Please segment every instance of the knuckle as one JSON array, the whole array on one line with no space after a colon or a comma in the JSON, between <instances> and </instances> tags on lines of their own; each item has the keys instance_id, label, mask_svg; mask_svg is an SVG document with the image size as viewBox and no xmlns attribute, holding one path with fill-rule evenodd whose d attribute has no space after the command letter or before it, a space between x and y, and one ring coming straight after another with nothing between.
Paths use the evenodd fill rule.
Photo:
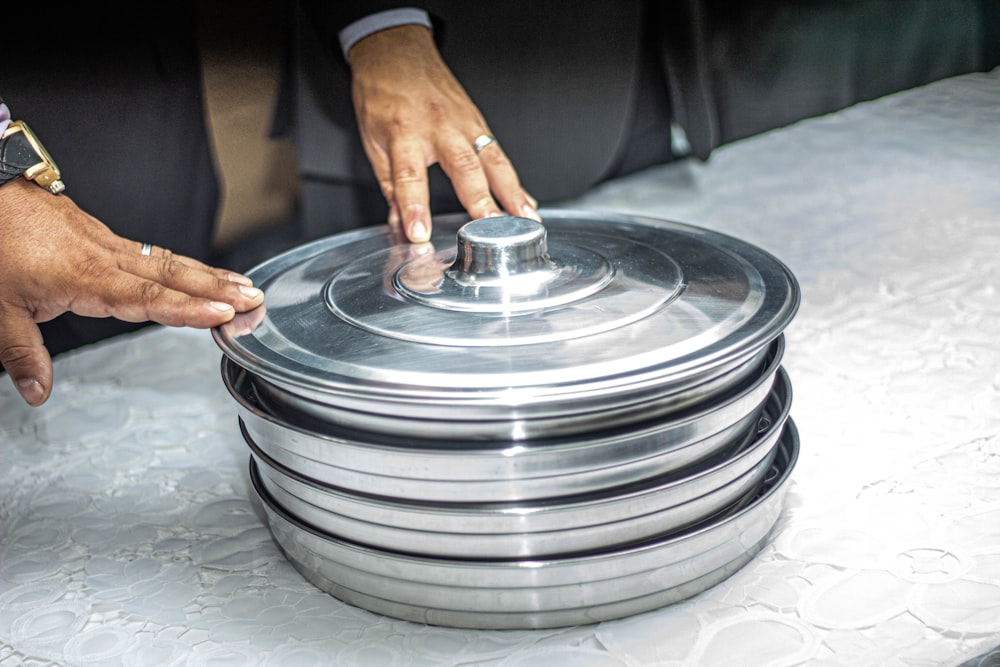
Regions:
<instances>
[{"instance_id":1,"label":"knuckle","mask_svg":"<svg viewBox=\"0 0 1000 667\"><path fill-rule=\"evenodd\" d=\"M413 202L404 205L401 212L404 219L410 219L421 216L424 212L424 208L420 203Z\"/></svg>"},{"instance_id":2,"label":"knuckle","mask_svg":"<svg viewBox=\"0 0 1000 667\"><path fill-rule=\"evenodd\" d=\"M171 281L179 277L186 272L187 268L183 263L175 259L173 255L170 251L164 251L164 255L160 263L158 272L163 280L167 281Z\"/></svg>"},{"instance_id":3,"label":"knuckle","mask_svg":"<svg viewBox=\"0 0 1000 667\"><path fill-rule=\"evenodd\" d=\"M446 153L446 161L456 172L474 172L481 168L479 157L473 150L463 147L453 147Z\"/></svg>"},{"instance_id":4,"label":"knuckle","mask_svg":"<svg viewBox=\"0 0 1000 667\"><path fill-rule=\"evenodd\" d=\"M474 210L481 212L482 215L491 215L497 213L497 206L493 199L490 195L487 194L476 199L473 205Z\"/></svg>"},{"instance_id":5,"label":"knuckle","mask_svg":"<svg viewBox=\"0 0 1000 667\"><path fill-rule=\"evenodd\" d=\"M24 345L10 344L8 345L0 346L0 365L9 372L31 361L31 348Z\"/></svg>"},{"instance_id":6,"label":"knuckle","mask_svg":"<svg viewBox=\"0 0 1000 667\"><path fill-rule=\"evenodd\" d=\"M94 255L90 255L80 260L77 265L77 271L81 276L98 279L111 275L118 268L109 264L102 258Z\"/></svg>"},{"instance_id":7,"label":"knuckle","mask_svg":"<svg viewBox=\"0 0 1000 667\"><path fill-rule=\"evenodd\" d=\"M423 182L423 177L422 170L411 164L400 165L395 171L394 176L394 182L397 184L409 184Z\"/></svg>"},{"instance_id":8,"label":"knuckle","mask_svg":"<svg viewBox=\"0 0 1000 667\"><path fill-rule=\"evenodd\" d=\"M509 159L503 151L498 149L494 150L484 151L478 155L483 163L495 168L504 168L513 167Z\"/></svg>"},{"instance_id":9,"label":"knuckle","mask_svg":"<svg viewBox=\"0 0 1000 667\"><path fill-rule=\"evenodd\" d=\"M388 114L387 125L389 129L389 136L395 136L405 135L414 132L417 124L413 116L404 109L395 109Z\"/></svg>"},{"instance_id":10,"label":"knuckle","mask_svg":"<svg viewBox=\"0 0 1000 667\"><path fill-rule=\"evenodd\" d=\"M142 281L137 288L139 302L148 304L156 302L165 292L167 288L162 284L151 281Z\"/></svg>"}]
</instances>

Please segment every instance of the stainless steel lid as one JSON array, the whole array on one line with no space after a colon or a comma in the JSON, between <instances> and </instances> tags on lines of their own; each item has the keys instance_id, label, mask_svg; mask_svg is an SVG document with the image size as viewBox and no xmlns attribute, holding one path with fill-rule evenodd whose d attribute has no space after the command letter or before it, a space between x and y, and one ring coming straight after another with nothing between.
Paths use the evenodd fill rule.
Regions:
<instances>
[{"instance_id":1,"label":"stainless steel lid","mask_svg":"<svg viewBox=\"0 0 1000 667\"><path fill-rule=\"evenodd\" d=\"M376 419L487 420L615 410L706 382L758 356L792 319L799 304L798 286L791 272L774 256L740 239L683 224L605 213L543 209L544 226L523 218L504 217L470 221L464 216L435 218L433 236L428 244L410 245L388 226L366 228L305 244L258 266L248 274L266 293L265 307L240 316L213 333L224 354L249 372L295 397L346 406Z\"/></svg>"}]
</instances>

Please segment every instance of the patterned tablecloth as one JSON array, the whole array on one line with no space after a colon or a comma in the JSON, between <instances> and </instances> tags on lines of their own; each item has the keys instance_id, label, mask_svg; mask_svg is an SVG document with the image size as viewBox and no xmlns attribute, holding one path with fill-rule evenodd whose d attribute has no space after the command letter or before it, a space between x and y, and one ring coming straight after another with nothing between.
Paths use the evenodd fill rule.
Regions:
<instances>
[{"instance_id":1,"label":"patterned tablecloth","mask_svg":"<svg viewBox=\"0 0 1000 667\"><path fill-rule=\"evenodd\" d=\"M492 667L730 665L902 666L955 665L1000 645L1000 70L942 81L723 147L705 164L683 161L614 182L565 207L601 209L682 221L737 235L776 254L802 283L803 305L787 332L784 365L794 384L792 415L801 433L801 451L774 542L731 579L687 601L625 619L559 630L472 631L423 626L380 616L345 605L308 584L278 552L248 486L248 451L238 432L236 410L219 376L220 352L206 331L154 329L67 355L56 363L56 390L45 408L28 409L5 378L0 385L0 665L358 665L369 667L476 665Z\"/></svg>"}]
</instances>

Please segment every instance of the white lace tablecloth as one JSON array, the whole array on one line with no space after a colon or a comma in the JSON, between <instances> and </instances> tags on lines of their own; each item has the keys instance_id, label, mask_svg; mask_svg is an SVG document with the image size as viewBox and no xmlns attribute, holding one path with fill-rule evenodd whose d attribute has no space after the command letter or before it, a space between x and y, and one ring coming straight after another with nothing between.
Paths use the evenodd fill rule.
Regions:
<instances>
[{"instance_id":1,"label":"white lace tablecloth","mask_svg":"<svg viewBox=\"0 0 1000 667\"><path fill-rule=\"evenodd\" d=\"M802 284L802 307L786 334L785 366L793 383L792 415L801 434L801 451L775 541L731 579L685 602L618 621L551 631L470 631L416 625L352 608L309 585L281 556L248 489L248 451L238 431L235 406L219 378L220 352L206 331L154 329L65 356L56 363L56 391L41 410L25 407L6 378L0 384L0 665L248 665L606 667L774 665L914 667L957 664L1000 645L1000 71L947 80L723 147L706 164L679 162L610 184L571 205L678 220L738 235L771 251L788 264Z\"/></svg>"}]
</instances>

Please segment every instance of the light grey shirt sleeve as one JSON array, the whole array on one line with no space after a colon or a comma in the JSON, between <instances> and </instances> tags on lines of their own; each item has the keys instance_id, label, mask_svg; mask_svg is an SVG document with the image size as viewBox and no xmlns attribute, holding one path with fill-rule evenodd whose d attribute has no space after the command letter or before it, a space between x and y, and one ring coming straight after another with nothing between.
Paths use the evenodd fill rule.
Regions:
<instances>
[{"instance_id":1,"label":"light grey shirt sleeve","mask_svg":"<svg viewBox=\"0 0 1000 667\"><path fill-rule=\"evenodd\" d=\"M338 34L341 49L345 60L349 60L348 53L351 47L360 40L376 32L395 27L414 24L423 25L432 31L432 25L428 14L425 10L409 7L383 11L369 15L350 24L341 30Z\"/></svg>"},{"instance_id":2,"label":"light grey shirt sleeve","mask_svg":"<svg viewBox=\"0 0 1000 667\"><path fill-rule=\"evenodd\" d=\"M5 103L0 98L0 135L2 135L6 130L11 120L11 117L9 109Z\"/></svg>"}]
</instances>

